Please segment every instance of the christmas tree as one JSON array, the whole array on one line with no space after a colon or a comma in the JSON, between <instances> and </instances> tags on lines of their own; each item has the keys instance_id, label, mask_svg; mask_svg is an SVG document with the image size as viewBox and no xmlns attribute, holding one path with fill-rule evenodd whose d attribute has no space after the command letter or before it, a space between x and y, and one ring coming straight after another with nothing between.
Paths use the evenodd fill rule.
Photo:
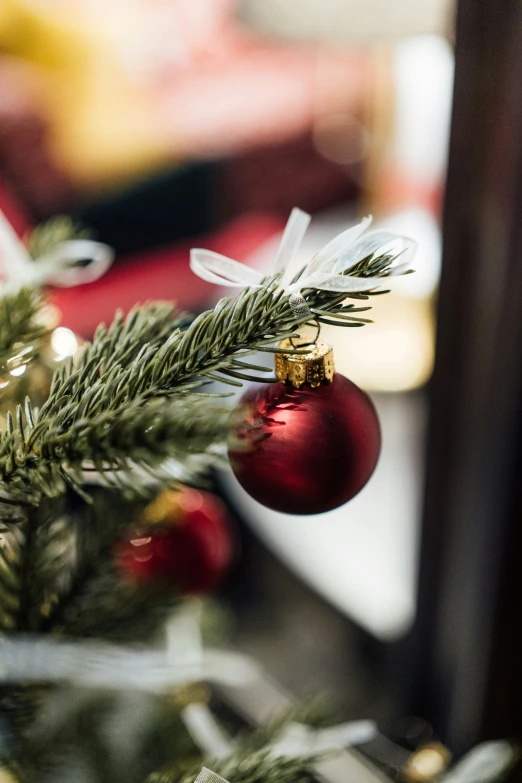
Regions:
<instances>
[{"instance_id":1,"label":"christmas tree","mask_svg":"<svg viewBox=\"0 0 522 783\"><path fill-rule=\"evenodd\" d=\"M238 715L216 693L260 677L252 661L206 646L219 635L220 613L194 602L192 594L206 592L219 580L231 557L225 509L210 495L213 469L226 459L227 446L240 465L268 436L252 423L252 399L230 411L226 387L263 379L291 395L291 410L298 408L300 387L310 396L336 386L330 364L301 379L291 393L255 355L276 356L288 375L288 362L303 363L317 346L302 339L306 325L332 324L354 328L369 323L360 314L390 276L408 272L412 242L383 232L364 235L368 220L338 236L291 278L288 270L309 220L302 212L293 211L271 274L265 276L208 251L192 251L193 271L213 282L243 288L237 296L221 299L214 309L193 317L166 303L146 303L98 328L92 341L60 363L44 392L23 381L45 351L50 332L42 284L85 273L85 255L105 269L108 251L81 237L68 220L56 220L34 232L24 249L4 222L4 281L0 305L0 352L4 426L0 431L0 621L3 633L0 655L0 780L163 783L194 780L205 764L213 770L200 781L225 779L231 783L300 783L313 780L327 751L373 729L369 726L338 727L335 737L320 733L322 717L314 707L285 707L257 732L239 730ZM376 457L350 490L353 495L372 471ZM341 490L337 504L347 499Z\"/></svg>"}]
</instances>

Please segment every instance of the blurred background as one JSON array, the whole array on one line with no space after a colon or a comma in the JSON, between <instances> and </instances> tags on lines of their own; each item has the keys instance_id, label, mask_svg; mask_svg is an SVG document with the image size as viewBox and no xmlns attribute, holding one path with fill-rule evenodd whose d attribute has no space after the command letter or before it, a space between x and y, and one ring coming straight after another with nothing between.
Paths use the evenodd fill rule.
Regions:
<instances>
[{"instance_id":1,"label":"blurred background","mask_svg":"<svg viewBox=\"0 0 522 783\"><path fill-rule=\"evenodd\" d=\"M267 270L292 206L312 212L313 222L301 250L304 262L344 227L371 213L377 226L417 239L416 274L393 284L393 293L372 303L374 324L359 330L323 330L334 346L337 369L371 393L381 418L384 445L378 469L365 489L348 505L324 515L296 518L264 509L244 493L230 474L220 477L221 492L240 523L242 554L221 595L232 611L234 644L259 658L270 672L298 695L329 691L346 717L374 716L391 736L425 728L396 723L407 705L402 641L408 639L416 617L428 390L434 362L435 312L441 262L441 222L453 89L454 8L450 0L192 0L0 0L0 206L20 233L59 212L71 215L116 249L116 261L106 276L94 283L52 293L63 326L81 337L90 337L99 321L112 319L115 309L153 298L170 298L193 313L213 304L223 293L191 275L187 251L196 244Z\"/></svg>"}]
</instances>

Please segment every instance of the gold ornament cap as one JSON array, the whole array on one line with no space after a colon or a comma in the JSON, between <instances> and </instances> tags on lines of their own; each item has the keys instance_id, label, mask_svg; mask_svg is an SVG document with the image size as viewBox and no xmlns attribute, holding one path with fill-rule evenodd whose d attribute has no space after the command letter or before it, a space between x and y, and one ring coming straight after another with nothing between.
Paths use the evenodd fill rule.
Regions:
<instances>
[{"instance_id":1,"label":"gold ornament cap","mask_svg":"<svg viewBox=\"0 0 522 783\"><path fill-rule=\"evenodd\" d=\"M289 349L295 350L296 347L289 338L280 343L278 347L282 352L275 355L275 374L280 381L290 383L298 390L303 384L307 383L313 388L332 381L335 373L332 347L327 342L319 340L313 344L308 352L296 354L283 352Z\"/></svg>"}]
</instances>

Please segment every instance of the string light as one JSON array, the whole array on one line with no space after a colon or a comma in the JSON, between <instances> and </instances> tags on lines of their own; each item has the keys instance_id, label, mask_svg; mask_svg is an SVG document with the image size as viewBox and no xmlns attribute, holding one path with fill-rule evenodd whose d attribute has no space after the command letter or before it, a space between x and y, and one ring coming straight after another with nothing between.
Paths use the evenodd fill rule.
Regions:
<instances>
[{"instance_id":1,"label":"string light","mask_svg":"<svg viewBox=\"0 0 522 783\"><path fill-rule=\"evenodd\" d=\"M74 333L69 329L65 327L58 327L53 332L51 338L51 346L56 355L57 360L60 361L69 356L73 356L76 352L78 348L78 342Z\"/></svg>"},{"instance_id":2,"label":"string light","mask_svg":"<svg viewBox=\"0 0 522 783\"><path fill-rule=\"evenodd\" d=\"M10 375L14 377L18 377L22 376L25 372L27 367L28 366L24 364L18 367L17 367L10 371Z\"/></svg>"}]
</instances>

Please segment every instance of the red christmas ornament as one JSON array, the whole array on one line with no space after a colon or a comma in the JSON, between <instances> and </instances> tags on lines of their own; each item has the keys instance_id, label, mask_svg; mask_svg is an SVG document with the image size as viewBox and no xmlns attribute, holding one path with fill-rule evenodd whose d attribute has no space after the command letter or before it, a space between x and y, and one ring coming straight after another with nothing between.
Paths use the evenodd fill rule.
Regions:
<instances>
[{"instance_id":1,"label":"red christmas ornament","mask_svg":"<svg viewBox=\"0 0 522 783\"><path fill-rule=\"evenodd\" d=\"M329 511L349 501L364 487L375 469L380 451L380 426L372 401L360 388L340 374L333 375L333 364L330 353L330 365L326 365L326 379L330 369L333 380L327 385L318 385L325 377L324 368L306 367L298 378L301 388L294 388L288 384L256 384L243 395L241 404L251 411L235 431L240 441L245 441L245 449L234 447L228 450L232 469L243 488L257 501L271 509L292 514L314 514ZM305 378L318 388L305 385Z\"/></svg>"},{"instance_id":2,"label":"red christmas ornament","mask_svg":"<svg viewBox=\"0 0 522 783\"><path fill-rule=\"evenodd\" d=\"M164 491L145 510L143 524L131 531L127 540L118 543L116 553L117 564L121 572L134 580L171 586L183 593L199 594L208 592L218 584L232 561L234 547L228 512L223 503L216 497L208 493L186 488L181 491Z\"/></svg>"}]
</instances>

